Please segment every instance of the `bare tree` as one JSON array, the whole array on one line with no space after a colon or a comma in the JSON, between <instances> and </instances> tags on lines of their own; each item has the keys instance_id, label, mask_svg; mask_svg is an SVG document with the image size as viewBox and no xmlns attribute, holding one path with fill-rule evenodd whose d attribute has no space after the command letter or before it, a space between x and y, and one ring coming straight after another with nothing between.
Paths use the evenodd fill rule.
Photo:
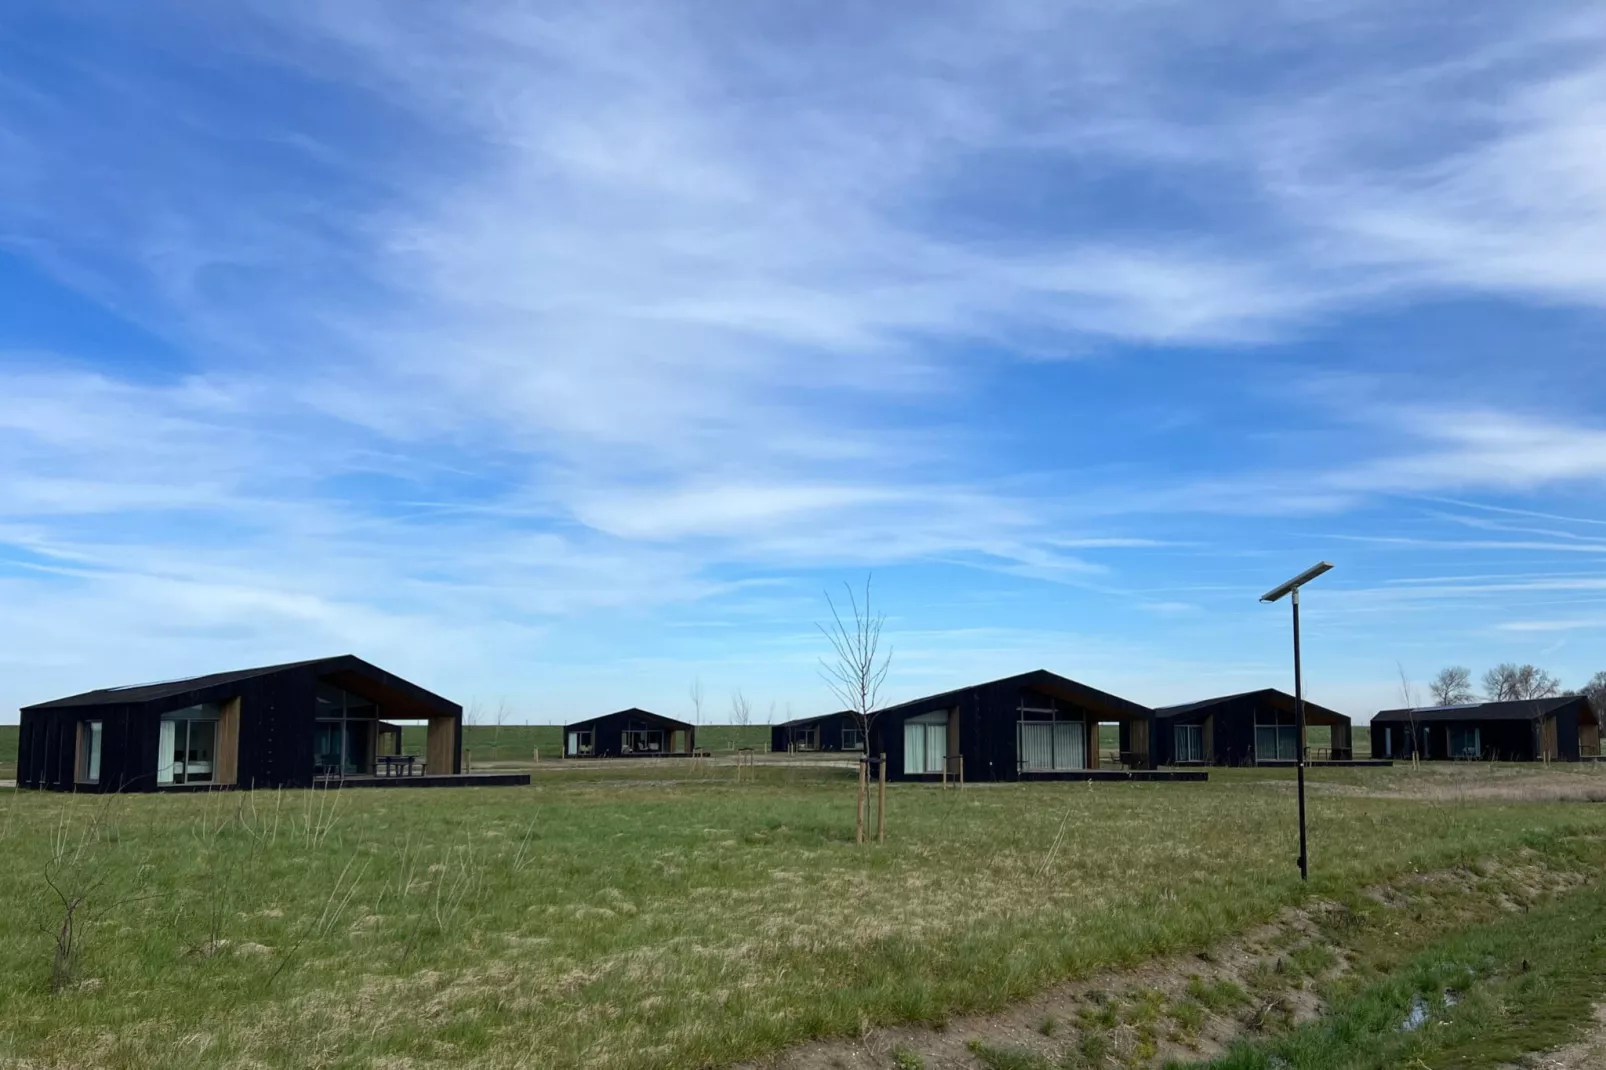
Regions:
<instances>
[{"instance_id":1,"label":"bare tree","mask_svg":"<svg viewBox=\"0 0 1606 1070\"><path fill-rule=\"evenodd\" d=\"M776 705L776 701L772 700L769 702L766 718L766 724L772 725L775 723Z\"/></svg>"},{"instance_id":2,"label":"bare tree","mask_svg":"<svg viewBox=\"0 0 1606 1070\"><path fill-rule=\"evenodd\" d=\"M1606 670L1595 674L1580 690L1590 701L1597 713L1606 712Z\"/></svg>"},{"instance_id":3,"label":"bare tree","mask_svg":"<svg viewBox=\"0 0 1606 1070\"><path fill-rule=\"evenodd\" d=\"M746 727L751 722L751 703L739 688L731 694L731 713L732 723L739 727Z\"/></svg>"},{"instance_id":4,"label":"bare tree","mask_svg":"<svg viewBox=\"0 0 1606 1070\"><path fill-rule=\"evenodd\" d=\"M1453 666L1442 669L1429 684L1436 706L1450 706L1471 702L1475 696L1471 684L1471 670L1461 666Z\"/></svg>"},{"instance_id":5,"label":"bare tree","mask_svg":"<svg viewBox=\"0 0 1606 1070\"><path fill-rule=\"evenodd\" d=\"M1401 662L1397 661L1397 670L1400 680L1400 687L1402 703L1406 711L1409 739L1408 746L1414 767L1416 762L1421 741L1418 728L1417 710L1421 705L1419 693L1410 682Z\"/></svg>"},{"instance_id":6,"label":"bare tree","mask_svg":"<svg viewBox=\"0 0 1606 1070\"><path fill-rule=\"evenodd\" d=\"M694 725L701 726L704 697L704 690L699 678L695 678L692 684L688 689L688 695L693 708Z\"/></svg>"},{"instance_id":7,"label":"bare tree","mask_svg":"<svg viewBox=\"0 0 1606 1070\"><path fill-rule=\"evenodd\" d=\"M826 596L832 619L830 625L816 625L831 643L833 658L821 660L820 673L838 702L856 718L868 754L871 725L880 705L880 690L890 667L892 652L890 647L883 653L880 647L885 617L873 611L871 595L871 576L866 576L862 604L851 586L845 583L850 615L846 620L827 591Z\"/></svg>"},{"instance_id":8,"label":"bare tree","mask_svg":"<svg viewBox=\"0 0 1606 1070\"><path fill-rule=\"evenodd\" d=\"M479 697L474 697L463 711L463 723L467 726L478 726L484 721L484 707Z\"/></svg>"},{"instance_id":9,"label":"bare tree","mask_svg":"<svg viewBox=\"0 0 1606 1070\"><path fill-rule=\"evenodd\" d=\"M1559 680L1546 671L1529 664L1502 663L1484 674L1482 682L1487 699L1491 701L1523 700L1550 697L1560 694L1561 688Z\"/></svg>"},{"instance_id":10,"label":"bare tree","mask_svg":"<svg viewBox=\"0 0 1606 1070\"><path fill-rule=\"evenodd\" d=\"M511 710L505 697L499 699L493 715L495 730L493 734L493 742L499 742L500 731L510 715Z\"/></svg>"}]
</instances>

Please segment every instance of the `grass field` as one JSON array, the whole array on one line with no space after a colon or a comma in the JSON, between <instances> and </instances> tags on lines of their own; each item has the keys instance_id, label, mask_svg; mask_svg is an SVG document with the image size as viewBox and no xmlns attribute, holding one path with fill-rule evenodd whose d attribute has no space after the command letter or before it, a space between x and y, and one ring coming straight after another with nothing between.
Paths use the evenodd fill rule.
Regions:
<instances>
[{"instance_id":1,"label":"grass field","mask_svg":"<svg viewBox=\"0 0 1606 1070\"><path fill-rule=\"evenodd\" d=\"M538 747L543 760L561 757L563 742L561 725L465 725L464 730L464 747L473 763L490 762L529 762ZM770 743L770 726L703 725L696 730L696 740L699 747L715 751L730 751L742 746L768 750ZM403 747L408 753L423 754L426 729L421 725L403 726Z\"/></svg>"},{"instance_id":2,"label":"grass field","mask_svg":"<svg viewBox=\"0 0 1606 1070\"><path fill-rule=\"evenodd\" d=\"M19 725L0 725L0 780L14 779L18 752L19 734Z\"/></svg>"},{"instance_id":3,"label":"grass field","mask_svg":"<svg viewBox=\"0 0 1606 1070\"><path fill-rule=\"evenodd\" d=\"M1214 771L1208 784L976 785L962 791L894 785L885 847L854 846L850 775L830 768L763 764L742 783L728 764L659 762L540 767L530 788L256 793L91 798L27 793L0 794L1 897L15 923L0 927L0 1066L387 1066L700 1067L752 1057L813 1036L853 1033L873 1023L941 1020L960 1011L993 1008L1092 968L1207 945L1301 899L1288 772ZM1580 838L1606 836L1606 808L1555 799L1606 796L1606 770L1464 766L1427 770L1320 770L1312 775L1313 893L1340 895L1387 876L1526 849L1565 855ZM82 894L71 957L52 967L64 906Z\"/></svg>"}]
</instances>

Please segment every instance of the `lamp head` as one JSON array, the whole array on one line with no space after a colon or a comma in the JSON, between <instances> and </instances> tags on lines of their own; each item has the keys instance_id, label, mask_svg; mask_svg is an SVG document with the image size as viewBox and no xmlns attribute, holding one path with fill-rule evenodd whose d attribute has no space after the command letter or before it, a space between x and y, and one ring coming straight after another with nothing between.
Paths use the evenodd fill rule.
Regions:
<instances>
[{"instance_id":1,"label":"lamp head","mask_svg":"<svg viewBox=\"0 0 1606 1070\"><path fill-rule=\"evenodd\" d=\"M1275 602L1319 576L1330 570L1334 567L1330 562L1322 561L1263 595L1259 600L1264 603L1270 603Z\"/></svg>"}]
</instances>

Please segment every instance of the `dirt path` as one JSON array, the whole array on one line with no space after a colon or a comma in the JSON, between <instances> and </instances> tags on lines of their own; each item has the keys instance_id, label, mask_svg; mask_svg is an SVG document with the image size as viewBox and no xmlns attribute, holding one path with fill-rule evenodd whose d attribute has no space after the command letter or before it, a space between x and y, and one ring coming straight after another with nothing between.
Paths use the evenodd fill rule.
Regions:
<instances>
[{"instance_id":1,"label":"dirt path","mask_svg":"<svg viewBox=\"0 0 1606 1070\"><path fill-rule=\"evenodd\" d=\"M1553 1051L1532 1056L1523 1062L1506 1070L1606 1070L1606 1002L1594 1007L1594 1021L1586 1036L1577 1042Z\"/></svg>"},{"instance_id":2,"label":"dirt path","mask_svg":"<svg viewBox=\"0 0 1606 1070\"><path fill-rule=\"evenodd\" d=\"M1157 1067L1169 1060L1188 1062L1220 1054L1235 1038L1282 1031L1323 1014L1319 986L1349 970L1349 954L1323 930L1347 921L1348 907L1317 899L1205 952L1153 960L1135 968L1105 971L1056 988L998 1013L956 1017L940 1027L908 1026L874 1028L857 1038L835 1038L808 1043L746 1066L746 1070L927 1070L1062 1067ZM1366 893L1381 909L1411 909L1444 895L1474 891L1493 907L1516 912L1578 884L1581 877L1530 865L1484 866L1417 875ZM1606 1069L1606 1025L1603 1021L1598 1047L1581 1062L1534 1062L1530 1066L1561 1070Z\"/></svg>"}]
</instances>

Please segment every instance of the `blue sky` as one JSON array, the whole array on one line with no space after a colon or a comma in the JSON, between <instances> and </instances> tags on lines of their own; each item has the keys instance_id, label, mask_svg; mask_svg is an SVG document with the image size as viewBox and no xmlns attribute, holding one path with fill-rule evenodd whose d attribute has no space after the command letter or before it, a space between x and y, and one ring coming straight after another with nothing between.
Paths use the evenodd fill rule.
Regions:
<instances>
[{"instance_id":1,"label":"blue sky","mask_svg":"<svg viewBox=\"0 0 1606 1070\"><path fill-rule=\"evenodd\" d=\"M517 720L558 721L630 704L689 714L688 684L701 678L713 721L739 686L762 716L821 709L822 590L873 573L894 651L890 699L1044 666L1151 704L1289 682L1287 610L1258 605L1259 593L1320 557L1338 564L1306 600L1310 695L1356 715L1399 702L1399 667L1420 684L1442 665L1535 661L1575 685L1606 665L1606 329L1606 6L1389 2L819 5L454 3L12 1L0 25L0 720L21 704L83 689L349 650L466 702L509 703Z\"/></svg>"}]
</instances>

